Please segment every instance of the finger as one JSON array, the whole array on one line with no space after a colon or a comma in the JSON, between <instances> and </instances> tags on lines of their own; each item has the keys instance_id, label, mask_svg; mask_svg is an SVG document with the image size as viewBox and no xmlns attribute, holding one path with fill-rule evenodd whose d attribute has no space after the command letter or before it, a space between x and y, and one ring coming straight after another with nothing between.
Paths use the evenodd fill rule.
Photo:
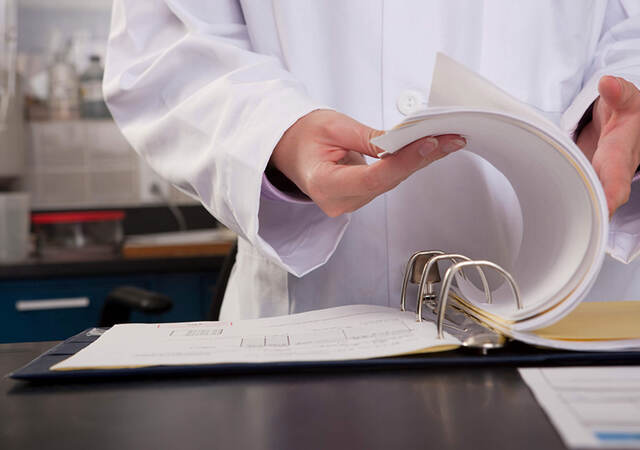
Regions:
<instances>
[{"instance_id":1,"label":"finger","mask_svg":"<svg viewBox=\"0 0 640 450\"><path fill-rule=\"evenodd\" d=\"M640 100L638 89L631 83L620 77L609 76L605 76L600 79L598 86L600 97L608 106L614 110L622 111L637 105Z\"/></svg>"},{"instance_id":2,"label":"finger","mask_svg":"<svg viewBox=\"0 0 640 450\"><path fill-rule=\"evenodd\" d=\"M626 177L622 177L623 171L621 171L619 167L615 167L612 163L606 166L611 169L606 170L607 175L604 175L602 181L604 191L610 217L614 214L617 209L628 201L630 194L631 182L626 180Z\"/></svg>"},{"instance_id":3,"label":"finger","mask_svg":"<svg viewBox=\"0 0 640 450\"><path fill-rule=\"evenodd\" d=\"M619 136L604 136L600 141L598 149L594 155L593 166L603 186L610 215L628 200L630 192L631 181L634 175L636 165L631 150L627 148Z\"/></svg>"},{"instance_id":4,"label":"finger","mask_svg":"<svg viewBox=\"0 0 640 450\"><path fill-rule=\"evenodd\" d=\"M339 187L343 195L369 197L379 195L393 188L417 170L449 154L462 148L466 145L466 141L458 135L443 135L436 138L432 137L423 138L408 145L397 152L379 161L367 166L337 167L330 175L333 179L330 185Z\"/></svg>"},{"instance_id":5,"label":"finger","mask_svg":"<svg viewBox=\"0 0 640 450\"><path fill-rule=\"evenodd\" d=\"M340 118L335 118L327 124L327 133L329 140L326 144L331 145L337 145L342 148L360 153L371 157L378 158L378 155L385 152L383 150L371 143L372 139L385 133L384 131L379 130L368 127L347 116L343 116ZM428 141L437 146L442 145L438 142L435 142L432 137L426 137L414 142ZM457 135L451 135L456 137L461 138Z\"/></svg>"}]
</instances>

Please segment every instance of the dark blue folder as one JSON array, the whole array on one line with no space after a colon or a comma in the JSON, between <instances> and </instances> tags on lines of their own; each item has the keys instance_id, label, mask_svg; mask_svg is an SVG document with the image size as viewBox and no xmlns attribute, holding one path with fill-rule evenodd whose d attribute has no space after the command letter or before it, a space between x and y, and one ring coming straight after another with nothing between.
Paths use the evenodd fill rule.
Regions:
<instances>
[{"instance_id":1,"label":"dark blue folder","mask_svg":"<svg viewBox=\"0 0 640 450\"><path fill-rule=\"evenodd\" d=\"M483 366L555 366L640 364L640 352L576 352L536 348L514 341L507 344L503 349L495 350L486 355L482 355L475 351L463 348L452 351L409 356L361 360L309 362L247 363L173 366L158 366L138 368L61 371L50 371L50 367L74 354L97 339L95 329L88 329L55 346L23 367L10 374L11 378L30 381L69 381L85 379L204 375L247 373L288 372L374 370L440 367Z\"/></svg>"}]
</instances>

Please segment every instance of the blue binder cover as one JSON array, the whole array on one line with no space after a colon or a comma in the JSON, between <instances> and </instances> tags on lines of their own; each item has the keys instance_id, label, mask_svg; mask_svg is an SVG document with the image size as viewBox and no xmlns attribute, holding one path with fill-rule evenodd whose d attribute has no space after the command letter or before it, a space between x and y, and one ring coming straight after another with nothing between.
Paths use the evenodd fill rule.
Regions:
<instances>
[{"instance_id":1,"label":"blue binder cover","mask_svg":"<svg viewBox=\"0 0 640 450\"><path fill-rule=\"evenodd\" d=\"M287 372L375 370L440 367L483 366L535 366L604 365L640 364L640 352L575 352L535 348L515 341L508 343L503 349L495 350L486 355L482 355L476 351L462 348L454 351L408 356L362 360L309 362L247 363L173 366L158 366L138 368L62 371L50 371L50 367L74 354L97 339L94 327L80 333L55 346L26 365L9 375L12 379L31 381L71 381L85 379L205 375L240 373L252 373Z\"/></svg>"}]
</instances>

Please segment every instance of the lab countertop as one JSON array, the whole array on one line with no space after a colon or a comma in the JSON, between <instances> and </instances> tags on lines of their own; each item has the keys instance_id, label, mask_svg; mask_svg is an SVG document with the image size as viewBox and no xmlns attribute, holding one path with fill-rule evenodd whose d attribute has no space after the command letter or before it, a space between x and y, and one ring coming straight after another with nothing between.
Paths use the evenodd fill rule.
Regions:
<instances>
[{"instance_id":1,"label":"lab countertop","mask_svg":"<svg viewBox=\"0 0 640 450\"><path fill-rule=\"evenodd\" d=\"M121 250L117 252L115 248L103 247L89 247L81 249L49 249L40 256L35 256L23 262L8 264L0 264L0 279L21 279L72 276L126 274L146 272L170 272L174 273L187 272L210 271L220 268L226 255L230 250L236 238L235 233L223 228L204 230L197 230L136 236L128 236Z\"/></svg>"},{"instance_id":2,"label":"lab countertop","mask_svg":"<svg viewBox=\"0 0 640 450\"><path fill-rule=\"evenodd\" d=\"M565 447L515 369L510 367L460 368L431 368L422 370L328 371L313 373L285 373L140 379L56 384L29 384L0 378L0 416L11 420L0 420L0 449L41 449L44 443L67 449L121 450L146 448L217 449L387 449L391 448L478 449L561 449ZM55 343L0 344L0 374L5 374L21 366Z\"/></svg>"},{"instance_id":3,"label":"lab countertop","mask_svg":"<svg viewBox=\"0 0 640 450\"><path fill-rule=\"evenodd\" d=\"M62 253L52 256L37 258L31 258L23 262L17 263L0 265L0 280L19 279L31 279L70 276L87 276L157 272L186 272L211 271L219 269L222 265L225 254L202 256L172 257L155 257L131 259L126 259L115 253L84 253L75 251L66 254Z\"/></svg>"}]
</instances>

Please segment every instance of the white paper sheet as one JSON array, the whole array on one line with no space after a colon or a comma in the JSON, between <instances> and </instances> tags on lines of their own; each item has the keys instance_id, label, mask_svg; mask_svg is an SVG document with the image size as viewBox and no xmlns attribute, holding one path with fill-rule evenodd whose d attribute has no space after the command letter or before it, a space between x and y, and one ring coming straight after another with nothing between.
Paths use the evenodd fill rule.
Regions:
<instances>
[{"instance_id":1,"label":"white paper sheet","mask_svg":"<svg viewBox=\"0 0 640 450\"><path fill-rule=\"evenodd\" d=\"M158 324L118 324L106 332L96 341L73 356L54 366L51 370L136 367L164 365L213 364L222 363L260 363L286 361L325 361L376 358L418 352L426 349L445 350L457 347L460 342L448 334L444 339L438 339L434 324L430 322L416 322L415 314L373 305L352 305L279 317L231 322L201 322Z\"/></svg>"},{"instance_id":2,"label":"white paper sheet","mask_svg":"<svg viewBox=\"0 0 640 450\"><path fill-rule=\"evenodd\" d=\"M561 436L567 446L574 448L640 448L640 367L606 367L584 368L573 368L518 369L521 375Z\"/></svg>"}]
</instances>

